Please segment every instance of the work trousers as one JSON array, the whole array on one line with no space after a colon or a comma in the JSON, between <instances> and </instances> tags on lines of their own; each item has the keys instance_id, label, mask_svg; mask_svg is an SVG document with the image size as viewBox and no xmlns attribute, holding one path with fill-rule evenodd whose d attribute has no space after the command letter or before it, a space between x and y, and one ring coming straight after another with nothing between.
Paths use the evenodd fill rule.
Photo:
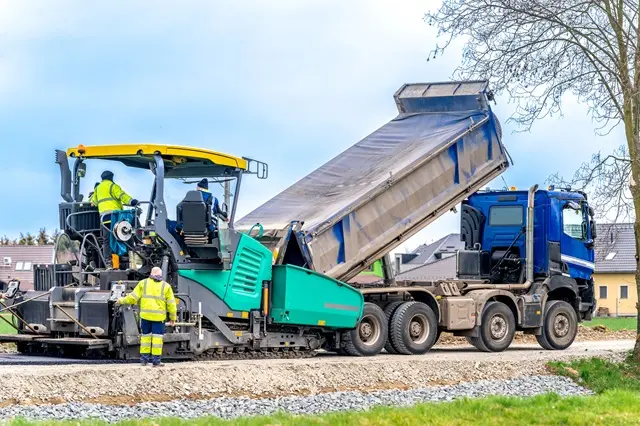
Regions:
<instances>
[{"instance_id":1,"label":"work trousers","mask_svg":"<svg viewBox=\"0 0 640 426\"><path fill-rule=\"evenodd\" d=\"M140 345L140 349L141 361L146 362L152 362L155 366L161 362L161 358L163 345L163 336L165 329L164 321L149 321L141 318L141 331L142 333Z\"/></svg>"},{"instance_id":2,"label":"work trousers","mask_svg":"<svg viewBox=\"0 0 640 426\"><path fill-rule=\"evenodd\" d=\"M102 250L104 258L105 263L105 267L112 267L112 251L110 246L111 224L111 214L106 214L101 217L101 222L102 224L101 229L101 233L103 240L103 245Z\"/></svg>"}]
</instances>

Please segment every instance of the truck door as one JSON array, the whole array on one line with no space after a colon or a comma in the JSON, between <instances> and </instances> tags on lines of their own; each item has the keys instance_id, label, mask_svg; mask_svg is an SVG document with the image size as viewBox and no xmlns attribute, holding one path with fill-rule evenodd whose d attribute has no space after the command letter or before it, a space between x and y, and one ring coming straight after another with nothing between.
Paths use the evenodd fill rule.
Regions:
<instances>
[{"instance_id":1,"label":"truck door","mask_svg":"<svg viewBox=\"0 0 640 426\"><path fill-rule=\"evenodd\" d=\"M586 204L568 200L559 200L562 210L561 258L562 262L568 266L569 274L572 278L580 278L587 279L591 278L594 268L594 253L592 243Z\"/></svg>"}]
</instances>

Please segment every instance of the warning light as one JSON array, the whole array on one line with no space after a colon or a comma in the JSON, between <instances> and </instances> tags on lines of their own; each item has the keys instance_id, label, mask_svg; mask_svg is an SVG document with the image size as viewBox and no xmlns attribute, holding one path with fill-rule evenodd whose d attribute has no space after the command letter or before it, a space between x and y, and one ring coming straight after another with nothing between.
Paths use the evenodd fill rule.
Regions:
<instances>
[{"instance_id":1,"label":"warning light","mask_svg":"<svg viewBox=\"0 0 640 426\"><path fill-rule=\"evenodd\" d=\"M511 186L510 189L512 191L516 191L516 187L515 186Z\"/></svg>"},{"instance_id":2,"label":"warning light","mask_svg":"<svg viewBox=\"0 0 640 426\"><path fill-rule=\"evenodd\" d=\"M84 145L80 144L78 146L78 151L80 154L84 154L86 152L85 149Z\"/></svg>"}]
</instances>

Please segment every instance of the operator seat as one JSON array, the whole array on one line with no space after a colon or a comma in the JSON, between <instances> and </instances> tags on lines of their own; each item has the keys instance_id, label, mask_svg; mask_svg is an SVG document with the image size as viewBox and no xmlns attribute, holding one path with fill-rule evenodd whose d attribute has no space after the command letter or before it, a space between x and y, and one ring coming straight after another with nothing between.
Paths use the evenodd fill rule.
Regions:
<instances>
[{"instance_id":1,"label":"operator seat","mask_svg":"<svg viewBox=\"0 0 640 426\"><path fill-rule=\"evenodd\" d=\"M177 206L177 228L182 231L184 243L188 246L204 245L208 243L210 231L210 226L212 222L212 213L211 209L204 200L201 191L192 190L187 193L182 201Z\"/></svg>"}]
</instances>

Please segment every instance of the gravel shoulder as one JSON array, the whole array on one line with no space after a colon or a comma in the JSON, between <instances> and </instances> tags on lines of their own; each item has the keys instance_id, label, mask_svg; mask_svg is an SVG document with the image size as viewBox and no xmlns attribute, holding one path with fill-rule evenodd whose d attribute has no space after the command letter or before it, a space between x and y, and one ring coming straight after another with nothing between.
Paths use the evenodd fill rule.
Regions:
<instances>
[{"instance_id":1,"label":"gravel shoulder","mask_svg":"<svg viewBox=\"0 0 640 426\"><path fill-rule=\"evenodd\" d=\"M454 385L405 390L384 390L371 392L353 391L334 392L305 396L292 396L254 399L245 397L235 398L224 397L205 400L176 400L164 402L145 402L134 405L110 405L90 403L72 403L37 406L13 405L0 408L0 418L7 419L21 417L37 420L70 420L95 419L110 422L142 418L159 418L167 416L191 419L203 416L213 416L228 419L244 416L268 415L280 412L305 415L348 410L359 411L382 405L387 406L405 406L426 402L438 402L451 401L461 398L478 398L492 395L511 396L533 396L551 392L564 396L580 396L593 394L592 392L576 384L567 378L555 376L528 376L519 379L503 380L488 380Z\"/></svg>"},{"instance_id":2,"label":"gravel shoulder","mask_svg":"<svg viewBox=\"0 0 640 426\"><path fill-rule=\"evenodd\" d=\"M136 364L96 365L2 366L2 386L0 390L0 407L16 404L60 404L68 402L84 402L104 404L133 404L143 402L170 401L176 399L200 400L221 397L233 397L264 398L288 396L309 396L340 391L370 392L393 389L406 390L456 384L481 380L504 380L536 375L548 375L545 365L548 360L563 360L595 356L617 360L622 359L633 346L632 339L594 342L577 342L566 351L545 351L536 345L515 345L504 353L480 353L469 347L438 347L423 356L380 355L368 358L357 358L320 354L313 359L192 362L169 364L164 369L143 368Z\"/></svg>"}]
</instances>

